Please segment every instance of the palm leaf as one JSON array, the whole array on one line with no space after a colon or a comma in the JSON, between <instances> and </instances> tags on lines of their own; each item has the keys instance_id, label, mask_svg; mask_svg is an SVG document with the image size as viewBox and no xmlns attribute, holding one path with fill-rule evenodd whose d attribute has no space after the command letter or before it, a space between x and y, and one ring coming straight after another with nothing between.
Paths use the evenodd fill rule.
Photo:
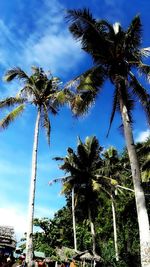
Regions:
<instances>
[{"instance_id":1,"label":"palm leaf","mask_svg":"<svg viewBox=\"0 0 150 267\"><path fill-rule=\"evenodd\" d=\"M139 47L141 44L141 35L142 27L140 18L137 14L137 16L135 16L128 28L127 32L126 30L125 40L126 46L131 49L139 48Z\"/></svg>"},{"instance_id":2,"label":"palm leaf","mask_svg":"<svg viewBox=\"0 0 150 267\"><path fill-rule=\"evenodd\" d=\"M84 10L78 9L80 10L68 10L67 13L66 20L67 18L68 22L71 22L71 26L70 24L69 29L74 36L74 37L79 38L82 36L87 28L87 27L91 27L94 31L95 29L95 19L93 19L92 15L89 11L89 9L82 9Z\"/></svg>"},{"instance_id":3,"label":"palm leaf","mask_svg":"<svg viewBox=\"0 0 150 267\"><path fill-rule=\"evenodd\" d=\"M82 115L88 112L89 108L95 103L95 99L98 93L104 82L105 78L105 73L104 69L100 66L99 66L92 68L87 71L80 76L76 77L74 80L70 81L67 86L69 87L70 86L75 87L77 91L77 94L72 95L70 102L71 108L74 114L78 116L78 115Z\"/></svg>"},{"instance_id":4,"label":"palm leaf","mask_svg":"<svg viewBox=\"0 0 150 267\"><path fill-rule=\"evenodd\" d=\"M130 73L131 81L130 86L132 86L133 92L138 98L139 99L142 106L146 114L149 125L150 123L150 96L146 91L144 87L140 84L134 75L130 72L129 75Z\"/></svg>"},{"instance_id":5,"label":"palm leaf","mask_svg":"<svg viewBox=\"0 0 150 267\"><path fill-rule=\"evenodd\" d=\"M48 108L51 112L53 115L59 114L58 113L57 107L54 106L54 104L50 104Z\"/></svg>"},{"instance_id":6,"label":"palm leaf","mask_svg":"<svg viewBox=\"0 0 150 267\"><path fill-rule=\"evenodd\" d=\"M25 106L26 105L20 105L11 112L4 118L0 121L0 128L4 129L8 127L10 123L16 119L19 115L21 115L24 110Z\"/></svg>"},{"instance_id":7,"label":"palm leaf","mask_svg":"<svg viewBox=\"0 0 150 267\"><path fill-rule=\"evenodd\" d=\"M9 98L5 98L5 99L0 101L0 108L10 107L17 104L21 104L25 102L26 99L25 98L13 97L7 97Z\"/></svg>"},{"instance_id":8,"label":"palm leaf","mask_svg":"<svg viewBox=\"0 0 150 267\"><path fill-rule=\"evenodd\" d=\"M118 104L119 100L118 99L118 92L117 88L116 88L113 99L113 103L112 108L110 119L108 131L106 137L110 136L109 135L110 130L113 122L116 111Z\"/></svg>"},{"instance_id":9,"label":"palm leaf","mask_svg":"<svg viewBox=\"0 0 150 267\"><path fill-rule=\"evenodd\" d=\"M139 70L140 74L144 74L146 77L149 83L150 81L150 66L145 64L142 64L142 63L138 65Z\"/></svg>"},{"instance_id":10,"label":"palm leaf","mask_svg":"<svg viewBox=\"0 0 150 267\"><path fill-rule=\"evenodd\" d=\"M4 80L8 82L12 81L14 78L17 78L21 80L29 81L30 79L28 76L21 68L17 67L15 68L14 68L10 70L8 70L4 76Z\"/></svg>"},{"instance_id":11,"label":"palm leaf","mask_svg":"<svg viewBox=\"0 0 150 267\"><path fill-rule=\"evenodd\" d=\"M144 48L140 49L140 51L141 55L145 57L149 57L150 55L150 47L146 47L148 48Z\"/></svg>"},{"instance_id":12,"label":"palm leaf","mask_svg":"<svg viewBox=\"0 0 150 267\"><path fill-rule=\"evenodd\" d=\"M110 29L107 24L107 22L101 21L96 21L92 16L88 9L79 10L81 9L77 10L68 10L68 14L66 18L67 18L69 23L70 23L69 29L72 34L73 34L74 38L80 41L82 45L82 49L91 54L95 62L106 62L106 58L110 58L110 44L112 44L112 42L110 42L109 33L109 29Z\"/></svg>"},{"instance_id":13,"label":"palm leaf","mask_svg":"<svg viewBox=\"0 0 150 267\"><path fill-rule=\"evenodd\" d=\"M42 126L45 128L46 132L47 139L48 143L49 146L50 144L50 138L51 126L48 114L47 107L43 106L41 117L42 119Z\"/></svg>"}]
</instances>

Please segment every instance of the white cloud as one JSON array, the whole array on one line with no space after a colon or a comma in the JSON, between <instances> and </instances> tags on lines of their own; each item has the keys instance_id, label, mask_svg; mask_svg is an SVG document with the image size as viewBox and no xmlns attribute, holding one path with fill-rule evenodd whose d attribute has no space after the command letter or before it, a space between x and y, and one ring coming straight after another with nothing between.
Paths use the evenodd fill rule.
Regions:
<instances>
[{"instance_id":1,"label":"white cloud","mask_svg":"<svg viewBox=\"0 0 150 267\"><path fill-rule=\"evenodd\" d=\"M30 65L35 64L43 66L48 69L50 69L53 73L60 72L64 74L70 71L70 68L73 68L78 62L81 58L82 57L80 52L79 45L73 41L73 40L69 34L65 33L66 34L51 35L47 33L47 34L36 42L32 41L32 44L28 45L28 43L23 56L25 59L27 64Z\"/></svg>"},{"instance_id":2,"label":"white cloud","mask_svg":"<svg viewBox=\"0 0 150 267\"><path fill-rule=\"evenodd\" d=\"M0 225L13 226L14 228L17 240L22 237L25 231L26 231L27 225L26 214L24 212L24 208L11 206L12 205L7 205L7 207L1 207L0 210Z\"/></svg>"},{"instance_id":3,"label":"white cloud","mask_svg":"<svg viewBox=\"0 0 150 267\"><path fill-rule=\"evenodd\" d=\"M13 206L9 203L6 204L8 205L1 207L0 208L0 225L3 226L9 226L14 227L15 233L18 242L20 239L20 238L24 236L24 234L27 230L27 209L23 206L25 205L13 205ZM56 211L57 210L53 210L40 206L38 206L35 210L35 217L41 218L46 217L51 218L49 217L53 217L53 216Z\"/></svg>"},{"instance_id":4,"label":"white cloud","mask_svg":"<svg viewBox=\"0 0 150 267\"><path fill-rule=\"evenodd\" d=\"M146 140L150 135L150 130L148 129L139 133L138 134L136 138L135 139L136 142L142 142L146 141Z\"/></svg>"},{"instance_id":5,"label":"white cloud","mask_svg":"<svg viewBox=\"0 0 150 267\"><path fill-rule=\"evenodd\" d=\"M2 46L0 52L0 60L2 65L7 69L18 65L22 67L26 70L32 65L37 65L41 66L45 69L49 69L53 72L59 72L64 75L76 66L83 57L83 53L82 53L78 43L75 42L72 37L67 28L64 18L64 6L58 2L60 1L54 0L50 1L44 0L44 5L42 5L40 10L37 8L33 14L32 20L34 21L34 28L30 31L25 31L21 29L16 25L15 31L14 31L0 19L0 26L1 34L0 34Z\"/></svg>"}]
</instances>

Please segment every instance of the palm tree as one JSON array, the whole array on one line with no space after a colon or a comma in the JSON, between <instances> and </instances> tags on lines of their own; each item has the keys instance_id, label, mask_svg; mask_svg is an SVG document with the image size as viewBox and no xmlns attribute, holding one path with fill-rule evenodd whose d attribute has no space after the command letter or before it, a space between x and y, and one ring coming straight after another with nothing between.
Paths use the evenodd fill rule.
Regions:
<instances>
[{"instance_id":1,"label":"palm tree","mask_svg":"<svg viewBox=\"0 0 150 267\"><path fill-rule=\"evenodd\" d=\"M15 68L8 71L5 75L4 79L9 82L16 78L23 81L23 87L15 97L6 98L0 102L0 108L4 108L11 107L17 104L18 106L14 109L0 121L0 128L5 129L17 116L21 114L24 109L26 104L31 104L36 107L37 111L37 116L35 126L34 135L34 139L32 155L32 162L31 181L29 201L29 206L28 227L27 231L26 252L26 259L27 263L31 262L33 258L33 242L32 238L33 234L34 203L36 182L37 164L38 137L39 133L40 121L43 127L45 128L48 140L48 144L50 144L50 136L51 126L49 117L49 113L55 115L58 111L58 107L63 104L65 100L65 96L64 91L59 88L60 81L57 77L53 77L50 73L46 74L42 68L33 67L33 74L29 77L21 68Z\"/></svg>"},{"instance_id":2,"label":"palm tree","mask_svg":"<svg viewBox=\"0 0 150 267\"><path fill-rule=\"evenodd\" d=\"M54 159L58 160L62 160L64 162L59 167L60 169L65 171L65 173L69 173L69 176L61 178L60 179L63 179L63 186L64 184L63 192L66 193L73 189L76 196L76 202L78 202L78 196L84 196L84 202L87 208L89 221L90 221L91 233L93 245L93 254L97 253L96 252L95 229L93 219L93 207L95 207L95 202L97 198L98 185L96 182L96 178L95 174L96 170L100 168L102 164L102 160L100 158L99 154L102 149L99 145L98 140L94 137L87 137L84 144L80 139L78 141L77 152L74 152L72 148L68 148L67 152L67 156L63 158L58 157ZM72 205L73 217L75 221L74 208L74 204ZM74 203L74 196L72 199ZM59 178L55 180L56 182ZM75 223L74 226L75 228ZM75 234L75 229L74 232Z\"/></svg>"},{"instance_id":3,"label":"palm tree","mask_svg":"<svg viewBox=\"0 0 150 267\"><path fill-rule=\"evenodd\" d=\"M110 128L117 110L121 115L126 143L129 156L134 187L138 221L140 238L141 260L142 267L150 266L150 236L149 221L145 202L145 198L141 182L140 172L132 131L132 111L137 98L138 99L146 114L150 124L150 96L146 90L137 79L136 74L136 70L145 75L149 78L150 66L143 63L143 58L150 55L150 48L145 48L141 49L141 24L140 17L136 16L131 22L127 30L124 30L118 22L112 25L106 20L95 20L87 8L82 10L68 10L67 18L70 24L69 28L75 39L80 41L82 49L91 55L95 65L90 69L70 82L68 86L77 88L77 94L72 99L71 105L73 112L77 115L81 115L88 111L90 106L94 103L96 97L100 91L106 79L110 80L114 89L114 94L112 111L110 119Z\"/></svg>"}]
</instances>

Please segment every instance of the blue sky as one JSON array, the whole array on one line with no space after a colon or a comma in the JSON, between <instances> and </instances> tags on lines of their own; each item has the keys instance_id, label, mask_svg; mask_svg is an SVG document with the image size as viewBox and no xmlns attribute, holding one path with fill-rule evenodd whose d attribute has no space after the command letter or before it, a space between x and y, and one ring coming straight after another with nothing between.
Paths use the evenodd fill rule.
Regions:
<instances>
[{"instance_id":1,"label":"blue sky","mask_svg":"<svg viewBox=\"0 0 150 267\"><path fill-rule=\"evenodd\" d=\"M150 47L150 30L149 32L150 18L149 13L150 5L149 0L140 1L110 0L73 1L45 0L5 0L1 0L0 6L0 98L10 95L15 94L21 85L15 82L7 84L2 81L2 77L7 69L17 66L22 68L29 73L31 65L37 65L42 67L46 70L51 70L53 74L60 77L64 83L87 69L91 64L91 60L80 48L80 44L74 41L68 30L66 21L64 19L65 10L69 8L76 8L89 7L96 18L108 19L112 23L119 21L125 27L127 27L132 18L137 14L141 15L143 27L143 47ZM46 140L44 131L41 129L40 136L38 162L37 184L35 210L35 216L42 217L51 217L60 208L65 204L64 198L59 194L60 190L60 185L48 186L48 181L63 174L58 170L57 163L51 159L56 156L65 156L68 145L75 149L78 135L84 140L87 135L96 135L100 143L104 148L113 145L120 149L124 146L124 140L118 129L121 121L117 115L112 127L109 138L105 138L108 127L108 122L111 109L111 87L109 83L106 83L104 90L98 99L94 108L90 109L89 115L79 119L74 119L68 108L63 108L58 116L51 118L52 129L51 138L51 146L49 150ZM28 193L30 181L31 161L34 128L36 113L33 107L26 110L24 114L19 118L5 131L0 131L0 220L0 224L14 225L18 238L26 231L27 212L28 204ZM149 131L146 121L141 109L139 107L135 112L134 136L136 140L142 140L148 135ZM144 82L146 87L150 89L150 85ZM0 114L0 119L6 112Z\"/></svg>"}]
</instances>

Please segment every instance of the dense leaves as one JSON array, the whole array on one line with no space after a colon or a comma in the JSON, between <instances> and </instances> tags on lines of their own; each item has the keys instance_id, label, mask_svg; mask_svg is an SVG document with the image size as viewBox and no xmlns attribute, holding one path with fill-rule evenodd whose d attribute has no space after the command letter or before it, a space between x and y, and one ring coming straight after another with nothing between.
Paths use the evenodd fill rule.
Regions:
<instances>
[{"instance_id":1,"label":"dense leaves","mask_svg":"<svg viewBox=\"0 0 150 267\"><path fill-rule=\"evenodd\" d=\"M99 193L97 195L97 199L93 200L93 207L92 211L96 234L97 253L104 259L103 266L116 266L121 267L140 266L138 225L137 220L136 209L133 191L122 189L119 191L119 187L114 195L117 218L118 248L119 248L119 261L117 264L115 257L113 230L113 220L111 206L111 198L109 198L105 191L100 189ZM66 206L60 210L55 214L53 219L39 219L35 220L35 225L41 227L43 231L42 233L36 233L34 237L35 247L40 249L42 251L46 251L47 255L52 255L58 258L55 248L65 246L65 247L74 248L73 239L71 201L71 189L64 192L66 197ZM116 149L111 147L103 152L102 151L101 147L97 155L88 154L91 158L100 157L101 163L98 170L105 176L104 179L108 183L102 183L103 187L113 194L115 188L113 183L109 179L109 184L105 177L116 180L126 188L132 189L131 171L128 156L126 150L125 150L119 155ZM90 222L87 215L84 192L80 187L80 193L75 211L76 219L76 228L77 234L78 250L83 251L87 249L91 249L91 244L92 240L90 230ZM61 159L64 163L62 165L64 170L65 161L72 155L70 163L74 163L73 167L87 164L87 154L85 159L85 151L80 148L77 151L77 155L72 148L68 148L68 155L64 158L56 158ZM139 156L141 169L142 170L145 157L149 156L149 138L146 142L136 144ZM150 202L149 197L150 191L148 182L143 184L143 185L146 196L148 210L150 211ZM87 139L89 147L91 144L91 139ZM83 156L84 162L80 163L81 155ZM79 140L78 146L84 144Z\"/></svg>"},{"instance_id":2,"label":"dense leaves","mask_svg":"<svg viewBox=\"0 0 150 267\"><path fill-rule=\"evenodd\" d=\"M77 115L81 115L87 112L95 100L103 85L105 80L108 79L113 83L114 98L110 122L110 127L111 125L116 111L121 111L120 98L122 102L126 107L132 124L132 111L138 98L147 116L148 123L150 119L150 96L148 92L138 81L137 76L139 72L145 75L149 80L150 66L143 63L144 57L149 56L149 48L141 49L141 43L142 37L141 32L142 28L141 21L139 16L134 17L129 26L125 31L118 22L112 25L107 20L97 20L93 18L93 16L88 9L81 10L69 10L67 17L70 31L75 39L80 41L82 49L91 55L94 62L94 66L83 74L70 81L69 85L77 89L77 93L71 101L71 105L73 112Z\"/></svg>"}]
</instances>

